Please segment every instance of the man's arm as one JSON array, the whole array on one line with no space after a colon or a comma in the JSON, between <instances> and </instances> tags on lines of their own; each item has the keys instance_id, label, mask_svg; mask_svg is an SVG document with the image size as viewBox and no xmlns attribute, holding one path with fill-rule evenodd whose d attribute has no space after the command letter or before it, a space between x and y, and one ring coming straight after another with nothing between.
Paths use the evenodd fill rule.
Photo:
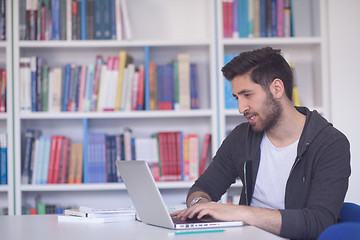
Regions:
<instances>
[{"instance_id":1,"label":"man's arm","mask_svg":"<svg viewBox=\"0 0 360 240\"><path fill-rule=\"evenodd\" d=\"M205 202L208 200L202 199L196 204L189 208L173 213L172 216L176 216L181 219L184 220L188 218L195 218L193 217L201 218L207 215L221 221L242 221L247 224L254 226L269 232L279 235L280 233L282 222L282 218L280 212L281 211L262 208L253 207L249 206L237 205L224 204L215 202ZM190 203L196 196L200 196L200 192L194 192L189 198L187 202Z\"/></svg>"}]
</instances>

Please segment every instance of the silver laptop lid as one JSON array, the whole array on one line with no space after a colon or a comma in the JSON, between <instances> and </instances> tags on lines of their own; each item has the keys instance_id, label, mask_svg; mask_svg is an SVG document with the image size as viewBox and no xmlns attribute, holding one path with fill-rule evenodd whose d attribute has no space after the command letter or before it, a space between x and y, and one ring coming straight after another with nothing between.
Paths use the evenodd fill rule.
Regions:
<instances>
[{"instance_id":1,"label":"silver laptop lid","mask_svg":"<svg viewBox=\"0 0 360 240\"><path fill-rule=\"evenodd\" d=\"M134 161L120 161L116 161L116 165L138 214L143 222L154 225L169 228L174 228L174 224L158 189L152 175L150 170L146 162L138 160Z\"/></svg>"}]
</instances>

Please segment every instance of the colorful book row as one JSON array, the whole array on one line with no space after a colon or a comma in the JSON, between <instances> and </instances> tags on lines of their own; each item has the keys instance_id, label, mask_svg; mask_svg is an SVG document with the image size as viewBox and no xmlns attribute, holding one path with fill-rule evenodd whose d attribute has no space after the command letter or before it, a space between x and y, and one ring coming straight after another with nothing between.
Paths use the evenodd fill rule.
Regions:
<instances>
[{"instance_id":1,"label":"colorful book row","mask_svg":"<svg viewBox=\"0 0 360 240\"><path fill-rule=\"evenodd\" d=\"M8 174L7 167L8 169L7 162L7 140L7 134L5 133L0 133L0 185L6 185L8 182L7 177L8 179Z\"/></svg>"},{"instance_id":2,"label":"colorful book row","mask_svg":"<svg viewBox=\"0 0 360 240\"><path fill-rule=\"evenodd\" d=\"M32 207L28 205L22 206L22 215L34 215L39 214L37 215L54 214L64 214L65 210L70 208L72 209L78 207L76 206L64 207L56 205L56 204L43 203L36 200L36 206L34 207Z\"/></svg>"},{"instance_id":3,"label":"colorful book row","mask_svg":"<svg viewBox=\"0 0 360 240\"><path fill-rule=\"evenodd\" d=\"M74 143L67 137L59 135L55 135L50 137L41 136L41 131L32 129L27 130L24 137L25 149L22 160L21 177L22 184L62 184L120 182L121 178L118 173L115 164L115 160L145 160L148 162L156 181L194 181L206 168L210 158L210 134L205 134L201 156L200 153L200 146L198 134L184 134L180 131L174 132L159 132L148 138L137 138L133 137L131 129L126 128L123 133L114 135L108 135L104 133L88 133L84 143Z\"/></svg>"},{"instance_id":4,"label":"colorful book row","mask_svg":"<svg viewBox=\"0 0 360 240\"><path fill-rule=\"evenodd\" d=\"M223 36L226 38L239 38L262 37L294 37L294 27L292 13L292 0L223 0L222 4L223 6Z\"/></svg>"},{"instance_id":5,"label":"colorful book row","mask_svg":"<svg viewBox=\"0 0 360 240\"><path fill-rule=\"evenodd\" d=\"M41 111L46 112L61 111L78 112L101 111L124 111L147 110L186 110L199 108L199 97L197 64L190 62L188 54L179 54L170 64L158 65L151 61L146 66L142 64L135 66L131 56L125 51L120 51L119 56L108 56L106 63L101 55L97 56L94 64L83 65L67 64L63 67L50 67L42 57L20 57L20 105L21 111L32 112Z\"/></svg>"},{"instance_id":6,"label":"colorful book row","mask_svg":"<svg viewBox=\"0 0 360 240\"><path fill-rule=\"evenodd\" d=\"M93 40L112 39L116 40L127 39L132 39L132 34L126 0L19 0L19 32L20 40Z\"/></svg>"}]
</instances>

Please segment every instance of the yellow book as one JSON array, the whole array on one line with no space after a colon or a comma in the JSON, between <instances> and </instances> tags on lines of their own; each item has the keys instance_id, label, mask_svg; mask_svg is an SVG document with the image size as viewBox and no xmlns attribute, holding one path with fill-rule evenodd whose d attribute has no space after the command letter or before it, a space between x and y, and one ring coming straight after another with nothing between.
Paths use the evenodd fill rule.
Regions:
<instances>
[{"instance_id":1,"label":"yellow book","mask_svg":"<svg viewBox=\"0 0 360 240\"><path fill-rule=\"evenodd\" d=\"M115 111L120 111L121 101L122 97L122 93L124 74L124 70L128 63L131 62L131 58L127 53L126 51L120 51L119 56L119 60L118 77L118 81L116 94L115 107Z\"/></svg>"}]
</instances>

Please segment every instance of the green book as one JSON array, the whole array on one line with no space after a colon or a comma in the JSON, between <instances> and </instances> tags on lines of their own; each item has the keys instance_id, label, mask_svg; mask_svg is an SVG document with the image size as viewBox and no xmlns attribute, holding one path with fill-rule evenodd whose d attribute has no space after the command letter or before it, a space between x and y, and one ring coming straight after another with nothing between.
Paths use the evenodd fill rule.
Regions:
<instances>
[{"instance_id":1,"label":"green book","mask_svg":"<svg viewBox=\"0 0 360 240\"><path fill-rule=\"evenodd\" d=\"M42 96L42 110L43 112L47 112L48 110L48 99L49 81L49 77L48 79L49 71L49 66L47 65L43 65L42 68L42 90L41 88Z\"/></svg>"}]
</instances>

